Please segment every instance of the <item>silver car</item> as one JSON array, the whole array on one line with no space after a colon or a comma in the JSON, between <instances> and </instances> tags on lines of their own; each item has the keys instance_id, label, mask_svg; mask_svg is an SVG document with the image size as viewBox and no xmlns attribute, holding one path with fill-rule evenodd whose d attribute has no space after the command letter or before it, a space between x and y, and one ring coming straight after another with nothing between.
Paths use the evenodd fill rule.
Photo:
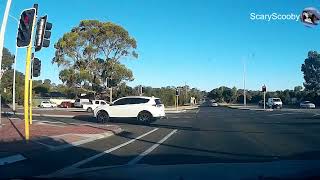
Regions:
<instances>
[{"instance_id":1,"label":"silver car","mask_svg":"<svg viewBox=\"0 0 320 180\"><path fill-rule=\"evenodd\" d=\"M308 108L310 109L313 108L311 109L315 108L315 104L311 103L313 102L307 101L302 101L300 104L300 108Z\"/></svg>"}]
</instances>

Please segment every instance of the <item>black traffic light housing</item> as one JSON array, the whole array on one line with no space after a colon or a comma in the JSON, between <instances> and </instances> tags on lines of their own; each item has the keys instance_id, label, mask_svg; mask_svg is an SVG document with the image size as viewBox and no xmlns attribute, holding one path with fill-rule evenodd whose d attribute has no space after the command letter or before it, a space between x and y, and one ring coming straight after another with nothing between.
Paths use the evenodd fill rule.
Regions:
<instances>
[{"instance_id":1,"label":"black traffic light housing","mask_svg":"<svg viewBox=\"0 0 320 180\"><path fill-rule=\"evenodd\" d=\"M17 41L16 43L17 47L25 47L29 45L30 44L32 32L34 19L36 14L36 9L34 8L30 8L32 9L27 9L25 10L21 13L19 25L17 37Z\"/></svg>"},{"instance_id":2,"label":"black traffic light housing","mask_svg":"<svg viewBox=\"0 0 320 180\"><path fill-rule=\"evenodd\" d=\"M52 23L50 23L47 21L48 17L49 16L45 15L38 20L36 33L35 40L35 51L37 51L41 50L42 47L49 47L50 43L51 31L52 27Z\"/></svg>"},{"instance_id":3,"label":"black traffic light housing","mask_svg":"<svg viewBox=\"0 0 320 180\"><path fill-rule=\"evenodd\" d=\"M180 94L179 89L176 89L176 96L179 96Z\"/></svg>"},{"instance_id":4,"label":"black traffic light housing","mask_svg":"<svg viewBox=\"0 0 320 180\"><path fill-rule=\"evenodd\" d=\"M115 87L117 84L115 79L109 78L107 80L107 86L108 88Z\"/></svg>"},{"instance_id":5,"label":"black traffic light housing","mask_svg":"<svg viewBox=\"0 0 320 180\"><path fill-rule=\"evenodd\" d=\"M40 76L41 68L41 60L37 59L39 58L34 58L33 60L32 71L32 75L33 77L37 77Z\"/></svg>"}]
</instances>

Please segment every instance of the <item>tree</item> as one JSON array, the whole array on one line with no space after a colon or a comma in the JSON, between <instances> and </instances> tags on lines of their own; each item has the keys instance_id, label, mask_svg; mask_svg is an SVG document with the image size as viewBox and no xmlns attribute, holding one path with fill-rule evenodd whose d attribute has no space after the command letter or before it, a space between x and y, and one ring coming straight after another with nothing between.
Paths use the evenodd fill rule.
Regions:
<instances>
[{"instance_id":1,"label":"tree","mask_svg":"<svg viewBox=\"0 0 320 180\"><path fill-rule=\"evenodd\" d=\"M294 92L301 92L303 89L303 87L301 86L295 86L294 88Z\"/></svg>"},{"instance_id":2,"label":"tree","mask_svg":"<svg viewBox=\"0 0 320 180\"><path fill-rule=\"evenodd\" d=\"M49 79L45 79L43 83L47 85L51 85L51 80Z\"/></svg>"},{"instance_id":3,"label":"tree","mask_svg":"<svg viewBox=\"0 0 320 180\"><path fill-rule=\"evenodd\" d=\"M308 56L305 60L301 67L301 71L303 72L305 81L304 84L306 91L315 95L320 95L320 54L319 54L315 51L310 51L308 52Z\"/></svg>"},{"instance_id":4,"label":"tree","mask_svg":"<svg viewBox=\"0 0 320 180\"><path fill-rule=\"evenodd\" d=\"M4 48L3 51L2 67L2 71L1 86L0 91L2 99L3 102L7 103L11 103L12 101L12 90L13 78L13 74L12 65L14 61L14 55L10 53L10 51L6 48ZM22 96L24 91L23 86L24 88L24 76L21 72L17 71L16 72L16 99L19 104L23 102L23 98Z\"/></svg>"},{"instance_id":5,"label":"tree","mask_svg":"<svg viewBox=\"0 0 320 180\"><path fill-rule=\"evenodd\" d=\"M133 79L132 72L119 62L122 57L132 57L137 58L138 54L133 50L137 48L136 40L132 37L129 34L123 27L110 22L102 22L95 20L84 20L80 22L79 26L75 27L69 32L64 34L55 45L56 52L52 62L59 66L63 66L65 68L59 73L59 78L65 83L70 86L79 86L82 84L86 84L90 85L92 90L100 90L99 86L101 86L105 83L106 77L115 80L119 84L123 81L129 81Z\"/></svg>"},{"instance_id":6,"label":"tree","mask_svg":"<svg viewBox=\"0 0 320 180\"><path fill-rule=\"evenodd\" d=\"M7 71L8 70L12 69L12 65L14 61L14 57L15 58L13 54L11 54L9 50L7 48L3 48L3 54L1 67L3 71L3 73Z\"/></svg>"}]
</instances>

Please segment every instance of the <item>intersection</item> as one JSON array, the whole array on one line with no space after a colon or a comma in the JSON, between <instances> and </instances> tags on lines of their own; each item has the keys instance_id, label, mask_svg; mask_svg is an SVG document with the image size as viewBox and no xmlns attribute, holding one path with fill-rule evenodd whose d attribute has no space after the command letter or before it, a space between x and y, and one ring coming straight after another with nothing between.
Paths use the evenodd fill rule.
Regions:
<instances>
[{"instance_id":1,"label":"intersection","mask_svg":"<svg viewBox=\"0 0 320 180\"><path fill-rule=\"evenodd\" d=\"M94 172L112 167L133 167L141 164L154 166L173 165L199 165L223 163L243 163L247 164L289 161L301 161L315 168L313 163L319 161L320 139L318 132L320 128L319 118L312 113L275 111L271 112L240 110L223 107L202 107L197 109L175 114L168 114L168 119L161 119L148 126L135 123L132 119L117 119L109 125L117 125L121 127L122 132L109 137L64 149L56 151L49 151L45 148L33 153L26 154L26 160L0 167L0 173L6 177L43 176L75 176L81 173ZM77 123L96 124L89 114L85 122L83 118L58 118L42 117L34 118L40 121L59 121L65 123Z\"/></svg>"}]
</instances>

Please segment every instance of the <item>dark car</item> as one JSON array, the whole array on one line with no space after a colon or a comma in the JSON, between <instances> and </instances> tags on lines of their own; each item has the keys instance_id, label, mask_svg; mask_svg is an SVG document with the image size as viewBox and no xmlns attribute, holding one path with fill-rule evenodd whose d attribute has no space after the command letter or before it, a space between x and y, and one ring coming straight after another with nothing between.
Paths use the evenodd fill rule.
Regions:
<instances>
[{"instance_id":1,"label":"dark car","mask_svg":"<svg viewBox=\"0 0 320 180\"><path fill-rule=\"evenodd\" d=\"M72 107L72 103L68 101L65 101L61 102L62 103L58 106L61 108L71 108Z\"/></svg>"}]
</instances>

